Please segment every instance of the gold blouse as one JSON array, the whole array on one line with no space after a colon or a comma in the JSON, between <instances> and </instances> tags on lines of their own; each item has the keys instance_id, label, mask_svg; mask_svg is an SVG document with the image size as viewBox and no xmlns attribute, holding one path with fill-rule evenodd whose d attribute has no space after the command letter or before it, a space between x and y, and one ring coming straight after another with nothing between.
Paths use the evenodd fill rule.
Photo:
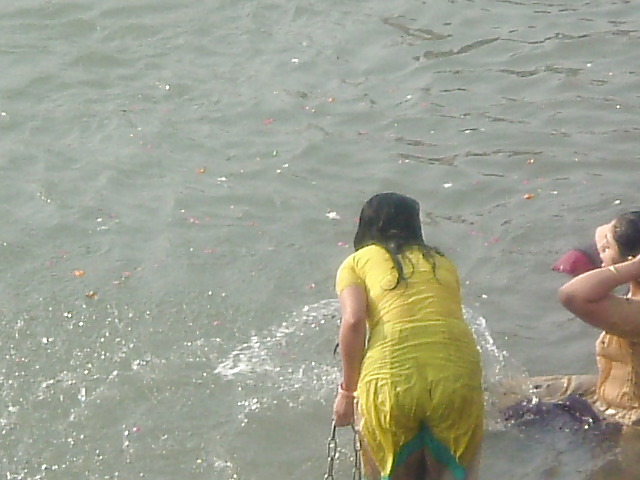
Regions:
<instances>
[{"instance_id":1,"label":"gold blouse","mask_svg":"<svg viewBox=\"0 0 640 480\"><path fill-rule=\"evenodd\" d=\"M629 340L603 332L596 343L596 354L599 373L595 402L598 407L604 411L606 415L612 417L625 424L631 424L640 421L640 342Z\"/></svg>"}]
</instances>

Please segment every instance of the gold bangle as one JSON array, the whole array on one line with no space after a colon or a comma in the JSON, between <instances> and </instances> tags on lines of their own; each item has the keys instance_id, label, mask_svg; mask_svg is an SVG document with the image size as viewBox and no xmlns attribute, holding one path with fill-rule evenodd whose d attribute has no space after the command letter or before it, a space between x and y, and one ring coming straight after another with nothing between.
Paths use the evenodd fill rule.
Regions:
<instances>
[{"instance_id":1,"label":"gold bangle","mask_svg":"<svg viewBox=\"0 0 640 480\"><path fill-rule=\"evenodd\" d=\"M607 267L608 269L609 270L615 274L619 277L620 277L620 273L618 269L617 269L615 265L611 265Z\"/></svg>"}]
</instances>

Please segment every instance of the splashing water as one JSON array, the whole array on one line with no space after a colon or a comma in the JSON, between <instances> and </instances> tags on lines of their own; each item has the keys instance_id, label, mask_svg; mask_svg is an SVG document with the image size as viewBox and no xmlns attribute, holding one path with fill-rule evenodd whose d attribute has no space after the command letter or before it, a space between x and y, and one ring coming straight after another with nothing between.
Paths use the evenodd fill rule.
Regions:
<instances>
[{"instance_id":1,"label":"splashing water","mask_svg":"<svg viewBox=\"0 0 640 480\"><path fill-rule=\"evenodd\" d=\"M512 359L507 352L499 349L496 345L491 335L485 318L474 313L468 307L463 307L464 315L474 334L482 359L484 373L486 418L488 429L500 430L504 428L501 412L503 408L517 401L530 396L530 384L528 375L524 368Z\"/></svg>"},{"instance_id":2,"label":"splashing water","mask_svg":"<svg viewBox=\"0 0 640 480\"><path fill-rule=\"evenodd\" d=\"M270 403L270 397L277 392L283 392L291 405L299 405L307 398L324 398L331 399L339 376L339 361L332 353L339 327L340 309L338 300L329 299L307 306L292 315L279 325L275 326L260 334L254 334L249 340L234 348L228 356L222 359L215 369L215 373L225 378L234 380L245 386L261 385L262 398L253 397L238 403L245 406L246 412L255 411ZM464 315L473 331L481 354L485 375L485 399L487 407L487 422L490 429L503 429L499 411L511 400L523 398L529 391L526 372L509 357L508 353L499 349L492 338L485 319L465 307Z\"/></svg>"},{"instance_id":3,"label":"splashing water","mask_svg":"<svg viewBox=\"0 0 640 480\"><path fill-rule=\"evenodd\" d=\"M273 404L276 396L291 406L299 406L309 399L331 399L338 380L339 370L338 359L332 354L339 323L339 306L336 300L326 300L315 304L306 306L299 312L293 314L279 325L272 327L260 334L255 334L247 341L237 346L224 358L217 365L214 372L225 379L233 379L244 392L250 392L255 396L242 400L238 403L245 411L239 416L244 419L246 414Z\"/></svg>"}]
</instances>

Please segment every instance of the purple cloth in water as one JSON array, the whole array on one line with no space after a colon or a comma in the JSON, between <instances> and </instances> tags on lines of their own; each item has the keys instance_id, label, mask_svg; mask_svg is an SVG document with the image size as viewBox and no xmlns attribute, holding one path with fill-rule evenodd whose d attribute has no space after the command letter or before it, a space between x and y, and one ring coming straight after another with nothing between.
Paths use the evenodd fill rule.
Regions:
<instances>
[{"instance_id":1,"label":"purple cloth in water","mask_svg":"<svg viewBox=\"0 0 640 480\"><path fill-rule=\"evenodd\" d=\"M583 431L587 430L609 436L619 434L622 428L621 424L606 421L600 417L587 400L577 395L570 395L558 402L549 402L536 399L527 399L505 408L502 412L503 420L512 425L523 427L542 427L546 429L555 429L567 431Z\"/></svg>"}]
</instances>

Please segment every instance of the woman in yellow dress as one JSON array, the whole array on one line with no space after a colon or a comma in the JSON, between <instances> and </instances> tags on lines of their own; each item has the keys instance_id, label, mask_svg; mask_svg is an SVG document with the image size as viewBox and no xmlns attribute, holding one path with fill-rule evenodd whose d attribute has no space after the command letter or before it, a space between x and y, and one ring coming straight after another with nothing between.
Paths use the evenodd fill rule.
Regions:
<instances>
[{"instance_id":1,"label":"woman in yellow dress","mask_svg":"<svg viewBox=\"0 0 640 480\"><path fill-rule=\"evenodd\" d=\"M340 301L342 317L339 338L342 366L342 380L334 405L334 418L338 427L355 423L362 442L365 474L369 479L412 480L477 479L483 433L484 401L480 355L472 332L463 316L459 277L455 266L440 250L425 243L422 235L419 204L412 198L395 193L381 193L374 196L363 205L354 242L355 252L345 259L337 273L336 288Z\"/></svg>"}]
</instances>

